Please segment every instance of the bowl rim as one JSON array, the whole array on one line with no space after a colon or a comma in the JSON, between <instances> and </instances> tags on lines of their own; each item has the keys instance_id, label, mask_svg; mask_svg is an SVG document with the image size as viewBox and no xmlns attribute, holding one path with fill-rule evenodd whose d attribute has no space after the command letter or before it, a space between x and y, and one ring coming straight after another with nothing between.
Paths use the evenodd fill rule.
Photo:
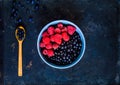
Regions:
<instances>
[{"instance_id":1,"label":"bowl rim","mask_svg":"<svg viewBox=\"0 0 120 85\"><path fill-rule=\"evenodd\" d=\"M70 21L66 20L54 20L56 21L51 21L51 22L45 25L39 33L37 40L37 50L41 59L48 65L51 67L59 69L66 69L72 67L78 63L82 58L84 54L86 46L85 38L82 31L81 30L77 25ZM47 62L43 57L40 51L39 43L41 39L42 35L42 34L50 25L54 25L58 23L59 23L62 22L63 24L67 23L65 24L69 24L73 26L74 26L79 33L78 33L81 39L82 43L83 47L82 45L82 50L81 50L77 60L68 65L62 66L54 65Z\"/></svg>"}]
</instances>

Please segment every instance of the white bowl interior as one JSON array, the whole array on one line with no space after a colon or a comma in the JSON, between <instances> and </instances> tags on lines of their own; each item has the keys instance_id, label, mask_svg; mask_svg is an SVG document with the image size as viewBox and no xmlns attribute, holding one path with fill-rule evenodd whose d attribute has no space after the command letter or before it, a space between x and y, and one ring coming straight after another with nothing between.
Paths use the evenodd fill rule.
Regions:
<instances>
[{"instance_id":1,"label":"white bowl interior","mask_svg":"<svg viewBox=\"0 0 120 85\"><path fill-rule=\"evenodd\" d=\"M49 23L44 27L43 28L39 34L38 36L37 43L37 49L41 59L48 65L54 68L60 69L64 69L69 68L73 66L79 62L83 56L83 55L85 51L85 47L86 45L84 36L82 32L78 26L71 22L66 20L55 20L57 21L53 21ZM42 57L44 57L41 53L39 45L40 41L42 37L42 34L49 26L59 24L57 23L61 23L60 22L64 24L69 24L74 26L75 28L76 26L76 30L79 34L81 39L82 45L82 47L79 55L77 59L75 59L77 60L68 65L62 66L55 65L48 62Z\"/></svg>"}]
</instances>

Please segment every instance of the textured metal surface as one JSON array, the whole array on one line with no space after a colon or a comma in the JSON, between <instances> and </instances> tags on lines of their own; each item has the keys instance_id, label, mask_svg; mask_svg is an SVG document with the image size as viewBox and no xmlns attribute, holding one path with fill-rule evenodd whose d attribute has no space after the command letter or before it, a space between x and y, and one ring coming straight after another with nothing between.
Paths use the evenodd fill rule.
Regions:
<instances>
[{"instance_id":1,"label":"textured metal surface","mask_svg":"<svg viewBox=\"0 0 120 85\"><path fill-rule=\"evenodd\" d=\"M118 40L117 35L118 37L117 20L117 2L114 1L116 0L39 0L41 1L35 0L29 0L32 1L26 0L19 0L15 3L12 2L12 0L4 0L4 81L5 85L28 85L26 84L33 85L89 85L103 85L116 84L120 83L118 65L117 67L118 57ZM82 59L78 64L71 68L64 70L60 70L52 68L45 64L40 58L37 52L37 37L43 26L50 22L51 21L56 20L59 19L64 19L72 21L74 23L80 27L84 34L86 39L86 50L84 55ZM19 22L23 23L26 29L26 37L23 44L23 77L21 78L17 76L17 41L15 38L15 29ZM11 16L12 11L12 7L15 7L17 10L16 15L14 18L10 18Z\"/></svg>"}]
</instances>

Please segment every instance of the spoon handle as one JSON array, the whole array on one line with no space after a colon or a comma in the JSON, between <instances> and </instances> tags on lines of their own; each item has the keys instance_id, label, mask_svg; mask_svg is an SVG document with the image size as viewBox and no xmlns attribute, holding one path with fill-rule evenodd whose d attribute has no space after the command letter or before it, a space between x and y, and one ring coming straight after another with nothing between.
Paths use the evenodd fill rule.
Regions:
<instances>
[{"instance_id":1,"label":"spoon handle","mask_svg":"<svg viewBox=\"0 0 120 85\"><path fill-rule=\"evenodd\" d=\"M19 41L19 45L18 52L19 50L18 57L18 76L22 76L22 42Z\"/></svg>"}]
</instances>

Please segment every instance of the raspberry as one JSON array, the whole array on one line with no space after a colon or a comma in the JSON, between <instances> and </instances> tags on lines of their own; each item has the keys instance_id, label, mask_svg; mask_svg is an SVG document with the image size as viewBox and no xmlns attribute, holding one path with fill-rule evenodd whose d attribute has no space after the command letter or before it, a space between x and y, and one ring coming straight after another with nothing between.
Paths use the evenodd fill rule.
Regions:
<instances>
[{"instance_id":1,"label":"raspberry","mask_svg":"<svg viewBox=\"0 0 120 85\"><path fill-rule=\"evenodd\" d=\"M58 48L59 46L59 45L55 43L54 42L53 47L54 50Z\"/></svg>"},{"instance_id":2,"label":"raspberry","mask_svg":"<svg viewBox=\"0 0 120 85\"><path fill-rule=\"evenodd\" d=\"M56 34L55 33L54 38L62 39L62 38L61 34Z\"/></svg>"},{"instance_id":3,"label":"raspberry","mask_svg":"<svg viewBox=\"0 0 120 85\"><path fill-rule=\"evenodd\" d=\"M47 54L49 58L53 56L54 56L54 51L50 49L51 50L47 50Z\"/></svg>"},{"instance_id":4,"label":"raspberry","mask_svg":"<svg viewBox=\"0 0 120 85\"><path fill-rule=\"evenodd\" d=\"M58 23L57 26L59 28L63 28L63 24L62 23Z\"/></svg>"},{"instance_id":5,"label":"raspberry","mask_svg":"<svg viewBox=\"0 0 120 85\"><path fill-rule=\"evenodd\" d=\"M62 43L62 39L59 39L55 38L55 42L60 45Z\"/></svg>"},{"instance_id":6,"label":"raspberry","mask_svg":"<svg viewBox=\"0 0 120 85\"><path fill-rule=\"evenodd\" d=\"M42 49L43 55L47 55L48 57L49 58L53 56L54 56L54 50L59 49L59 46L61 46L62 42L66 42L70 40L70 36L68 35L72 35L76 33L74 33L76 30L77 29L73 26L69 25L65 26L61 23L58 23L56 28L56 26L52 26L48 27L47 31L43 32L42 37L42 41L40 42L40 46ZM77 48L75 46L72 48ZM66 55L62 55L60 56L64 56ZM70 50L67 51L70 52ZM64 60L66 61L65 58Z\"/></svg>"},{"instance_id":7,"label":"raspberry","mask_svg":"<svg viewBox=\"0 0 120 85\"><path fill-rule=\"evenodd\" d=\"M54 33L54 27L50 26L52 27L49 27L47 31L49 34L49 35L53 35Z\"/></svg>"},{"instance_id":8,"label":"raspberry","mask_svg":"<svg viewBox=\"0 0 120 85\"><path fill-rule=\"evenodd\" d=\"M42 40L45 45L50 43L50 38L48 37L43 37L43 39Z\"/></svg>"},{"instance_id":9,"label":"raspberry","mask_svg":"<svg viewBox=\"0 0 120 85\"><path fill-rule=\"evenodd\" d=\"M63 40L65 41L69 41L70 38L66 32L63 32L62 35Z\"/></svg>"},{"instance_id":10,"label":"raspberry","mask_svg":"<svg viewBox=\"0 0 120 85\"><path fill-rule=\"evenodd\" d=\"M48 37L49 35L47 32L43 32L42 37Z\"/></svg>"},{"instance_id":11,"label":"raspberry","mask_svg":"<svg viewBox=\"0 0 120 85\"><path fill-rule=\"evenodd\" d=\"M76 30L76 28L72 26L67 26L67 30L69 35L73 35L73 34Z\"/></svg>"},{"instance_id":12,"label":"raspberry","mask_svg":"<svg viewBox=\"0 0 120 85\"><path fill-rule=\"evenodd\" d=\"M51 41L54 42L54 35L51 35L50 38Z\"/></svg>"},{"instance_id":13,"label":"raspberry","mask_svg":"<svg viewBox=\"0 0 120 85\"><path fill-rule=\"evenodd\" d=\"M61 33L61 32L60 28L56 28L55 31L55 33Z\"/></svg>"},{"instance_id":14,"label":"raspberry","mask_svg":"<svg viewBox=\"0 0 120 85\"><path fill-rule=\"evenodd\" d=\"M45 45L42 41L40 44L41 49L42 48L46 46Z\"/></svg>"},{"instance_id":15,"label":"raspberry","mask_svg":"<svg viewBox=\"0 0 120 85\"><path fill-rule=\"evenodd\" d=\"M64 32L67 32L67 27L65 27L60 31Z\"/></svg>"},{"instance_id":16,"label":"raspberry","mask_svg":"<svg viewBox=\"0 0 120 85\"><path fill-rule=\"evenodd\" d=\"M54 37L54 42L58 43L56 44L61 44L62 42L62 36L59 34L55 34Z\"/></svg>"},{"instance_id":17,"label":"raspberry","mask_svg":"<svg viewBox=\"0 0 120 85\"><path fill-rule=\"evenodd\" d=\"M47 55L47 50L45 48L43 51L44 56L45 55Z\"/></svg>"},{"instance_id":18,"label":"raspberry","mask_svg":"<svg viewBox=\"0 0 120 85\"><path fill-rule=\"evenodd\" d=\"M46 45L46 49L52 49L52 44L50 43Z\"/></svg>"}]
</instances>

